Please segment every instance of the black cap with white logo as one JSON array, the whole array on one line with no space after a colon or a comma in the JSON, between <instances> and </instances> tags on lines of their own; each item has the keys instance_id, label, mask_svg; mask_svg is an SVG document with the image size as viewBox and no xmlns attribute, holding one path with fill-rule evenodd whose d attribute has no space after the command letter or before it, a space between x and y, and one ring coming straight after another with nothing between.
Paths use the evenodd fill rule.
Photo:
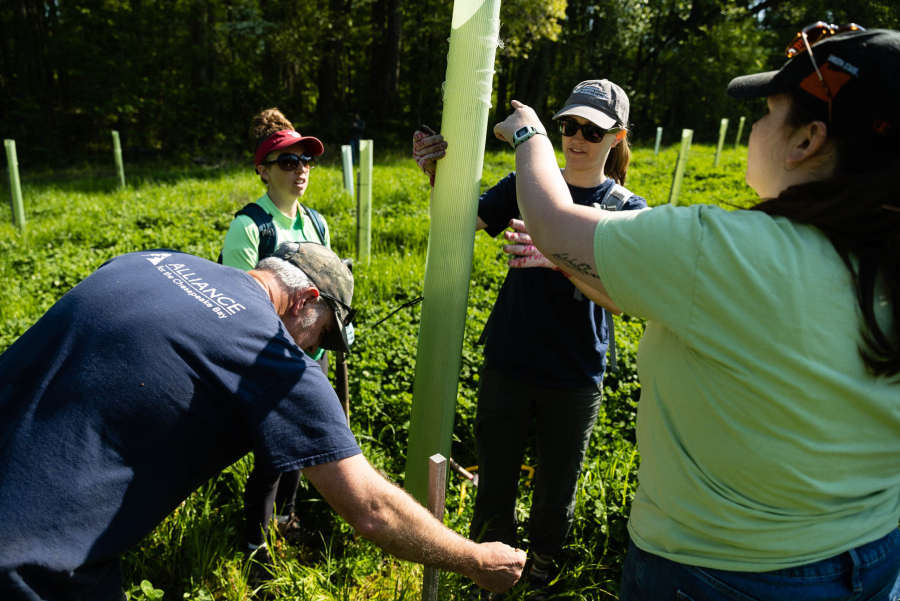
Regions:
<instances>
[{"instance_id":1,"label":"black cap with white logo","mask_svg":"<svg viewBox=\"0 0 900 601\"><path fill-rule=\"evenodd\" d=\"M826 93L807 51L801 52L789 60L780 70L739 77L731 81L727 88L728 95L737 98L752 98L776 95L789 92L800 97L805 107L824 122L828 123L828 92L831 96L831 123L836 135L851 135L864 137L867 141L878 145L897 144L900 137L900 31L872 29L835 35L812 46L813 58L828 88Z\"/></svg>"}]
</instances>

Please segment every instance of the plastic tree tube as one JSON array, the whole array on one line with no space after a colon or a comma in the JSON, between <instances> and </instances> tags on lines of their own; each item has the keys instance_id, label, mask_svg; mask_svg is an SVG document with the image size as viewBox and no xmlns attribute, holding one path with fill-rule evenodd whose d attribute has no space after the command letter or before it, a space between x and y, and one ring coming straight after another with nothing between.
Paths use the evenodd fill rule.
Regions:
<instances>
[{"instance_id":1,"label":"plastic tree tube","mask_svg":"<svg viewBox=\"0 0 900 601\"><path fill-rule=\"evenodd\" d=\"M428 458L437 452L449 458L456 405L477 212L492 87L494 58L498 42L500 0L456 0L454 4L444 95L444 106L441 132L449 144L447 156L438 163L434 188L424 286L424 298L419 333L406 470L405 488L421 503L427 502Z\"/></svg>"},{"instance_id":2,"label":"plastic tree tube","mask_svg":"<svg viewBox=\"0 0 900 601\"><path fill-rule=\"evenodd\" d=\"M371 257L372 188L373 164L373 140L360 140L360 160L359 193L357 204L357 259L364 264L369 264Z\"/></svg>"},{"instance_id":3,"label":"plastic tree tube","mask_svg":"<svg viewBox=\"0 0 900 601\"><path fill-rule=\"evenodd\" d=\"M663 127L657 127L656 132L656 136L654 152L654 156L658 156L663 131Z\"/></svg>"},{"instance_id":4,"label":"plastic tree tube","mask_svg":"<svg viewBox=\"0 0 900 601\"><path fill-rule=\"evenodd\" d=\"M11 139L4 140L7 157L13 220L20 230L24 230L25 226L25 217L20 180L19 175L15 141Z\"/></svg>"},{"instance_id":5,"label":"plastic tree tube","mask_svg":"<svg viewBox=\"0 0 900 601\"><path fill-rule=\"evenodd\" d=\"M673 177L673 181L670 193L669 204L677 205L678 198L685 168L687 161L693 133L693 130L683 128L682 135L681 145Z\"/></svg>"},{"instance_id":6,"label":"plastic tree tube","mask_svg":"<svg viewBox=\"0 0 900 601\"><path fill-rule=\"evenodd\" d=\"M735 143L734 149L737 150L741 137L743 128L745 123L745 117L742 116L740 119L736 138Z\"/></svg>"},{"instance_id":7,"label":"plastic tree tube","mask_svg":"<svg viewBox=\"0 0 900 601\"><path fill-rule=\"evenodd\" d=\"M125 187L125 181L122 151L119 134L119 132L113 129L112 133L114 150L114 157L117 169L119 181L119 188L121 189Z\"/></svg>"},{"instance_id":8,"label":"plastic tree tube","mask_svg":"<svg viewBox=\"0 0 900 601\"><path fill-rule=\"evenodd\" d=\"M343 176L344 186L346 190L352 194L354 190L353 183L353 175L352 152L351 146L347 145L343 145L341 148L342 152Z\"/></svg>"},{"instance_id":9,"label":"plastic tree tube","mask_svg":"<svg viewBox=\"0 0 900 601\"><path fill-rule=\"evenodd\" d=\"M723 118L720 123L719 136L716 153L715 155L714 166L717 167L719 166L722 151L729 121L727 118Z\"/></svg>"}]
</instances>

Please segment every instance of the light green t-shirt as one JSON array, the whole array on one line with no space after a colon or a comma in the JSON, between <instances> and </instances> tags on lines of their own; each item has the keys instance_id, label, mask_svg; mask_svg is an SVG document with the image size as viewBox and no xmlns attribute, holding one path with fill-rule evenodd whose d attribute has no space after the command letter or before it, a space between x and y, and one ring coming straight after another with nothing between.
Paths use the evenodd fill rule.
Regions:
<instances>
[{"instance_id":1,"label":"light green t-shirt","mask_svg":"<svg viewBox=\"0 0 900 601\"><path fill-rule=\"evenodd\" d=\"M233 220L225 237L222 252L223 264L247 271L254 269L259 261L258 248L260 238L259 229L251 217L241 214ZM280 211L265 193L256 203L272 216L276 231L276 245L288 241L309 241L321 243L314 224L308 214L298 202L296 217L292 219ZM324 245L330 249L330 233L323 217L325 233ZM310 356L315 360L321 359L325 351L320 348L316 353Z\"/></svg>"},{"instance_id":2,"label":"light green t-shirt","mask_svg":"<svg viewBox=\"0 0 900 601\"><path fill-rule=\"evenodd\" d=\"M681 563L726 570L762 572L815 562L880 538L897 527L900 510L900 385L869 376L858 351L862 342L858 307L849 272L829 241L817 229L749 210L732 212L700 205L605 214L595 233L594 248L599 274L612 299L624 312L649 320L637 354L641 390L636 433L641 457L638 488L628 524L632 539L640 549Z\"/></svg>"},{"instance_id":3,"label":"light green t-shirt","mask_svg":"<svg viewBox=\"0 0 900 601\"><path fill-rule=\"evenodd\" d=\"M223 264L247 271L255 268L258 261L259 230L250 216L240 215L233 220L225 237L222 250ZM298 203L296 217L292 219L280 211L266 193L255 202L272 216L276 231L276 245L288 241L309 241L321 243L312 220ZM324 245L330 248L330 235L327 224L323 218L325 229Z\"/></svg>"}]
</instances>

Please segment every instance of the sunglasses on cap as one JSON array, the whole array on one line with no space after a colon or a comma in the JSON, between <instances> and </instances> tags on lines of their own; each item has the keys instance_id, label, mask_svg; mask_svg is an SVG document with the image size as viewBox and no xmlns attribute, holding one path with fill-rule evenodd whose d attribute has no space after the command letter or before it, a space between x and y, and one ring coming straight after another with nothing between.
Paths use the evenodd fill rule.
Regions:
<instances>
[{"instance_id":1,"label":"sunglasses on cap","mask_svg":"<svg viewBox=\"0 0 900 601\"><path fill-rule=\"evenodd\" d=\"M812 50L812 46L831 36L857 31L864 31L866 29L854 23L839 26L818 21L805 27L798 33L787 47L785 52L786 56L790 59L806 51L813 65L818 78L825 92L828 102L829 125L831 125L832 95L830 90L815 61Z\"/></svg>"},{"instance_id":2,"label":"sunglasses on cap","mask_svg":"<svg viewBox=\"0 0 900 601\"><path fill-rule=\"evenodd\" d=\"M563 119L558 122L560 132L563 136L570 137L575 136L580 129L584 138L588 143L599 143L606 133L617 133L622 128L616 128L604 129L596 125L589 123L580 126L574 119Z\"/></svg>"},{"instance_id":3,"label":"sunglasses on cap","mask_svg":"<svg viewBox=\"0 0 900 601\"><path fill-rule=\"evenodd\" d=\"M315 168L316 164L315 157L306 155L299 155L292 153L280 154L275 160L264 161L260 164L267 165L271 165L277 163L280 168L285 171L292 171L297 169L301 163L311 169Z\"/></svg>"},{"instance_id":4,"label":"sunglasses on cap","mask_svg":"<svg viewBox=\"0 0 900 601\"><path fill-rule=\"evenodd\" d=\"M340 320L345 327L350 325L356 317L357 311L339 299L322 291L322 288L306 270L303 270L309 280L318 290L320 296L326 299L331 303L336 319ZM291 242L287 244L296 244L296 248L289 254L280 258L288 263L299 251L301 242ZM339 314L338 307L342 308L345 314L342 319Z\"/></svg>"}]
</instances>

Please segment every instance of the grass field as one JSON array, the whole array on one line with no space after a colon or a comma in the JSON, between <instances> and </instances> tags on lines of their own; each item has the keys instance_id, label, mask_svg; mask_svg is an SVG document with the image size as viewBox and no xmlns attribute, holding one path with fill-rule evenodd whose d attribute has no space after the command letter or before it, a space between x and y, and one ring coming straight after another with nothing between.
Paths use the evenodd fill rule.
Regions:
<instances>
[{"instance_id":1,"label":"grass field","mask_svg":"<svg viewBox=\"0 0 900 601\"><path fill-rule=\"evenodd\" d=\"M116 191L114 170L34 171L20 163L28 226L22 235L12 226L10 210L0 211L0 351L5 350L61 296L110 257L137 250L173 248L215 260L234 211L262 194L261 184L245 164L204 168L157 164L125 167L129 187ZM130 599L248 599L270 593L280 598L321 600L418 599L422 569L390 557L354 534L304 481L298 496L298 515L320 535L318 542L297 548L276 539L275 578L255 591L248 583L248 564L238 550L242 528L242 489L253 462L245 457L195 492L122 562ZM357 342L350 360L351 426L369 461L400 483L403 479L419 314L419 307L403 310L374 331L366 328L392 309L421 295L429 221L427 180L405 156L376 156L373 192L373 261L356 269ZM584 466L573 530L559 563L562 569L552 590L563 599L615 599L626 540L625 526L635 487L639 457L634 442L634 422L639 390L633 356L644 324L628 317L616 320L621 370L605 378L605 399ZM505 261L499 242L482 233L476 239L452 456L465 466L476 463L472 430L481 351L475 344L505 275ZM693 146L679 204L707 203L730 207L752 204L755 194L742 182L747 147L725 150L720 168L713 168L714 146ZM328 219L336 252L342 256L354 255L355 201L342 187L340 164L323 164L315 170L304 203L322 212ZM626 187L655 205L667 202L677 148L669 147L655 157L650 149L636 148ZM472 492L452 475L447 493L446 525L465 535L472 512ZM488 153L482 182L485 189L514 168L512 152ZM444 574L441 581L442 599L463 599L464 578ZM530 490L524 479L518 509L522 525L526 524ZM527 529L520 532L527 545Z\"/></svg>"}]
</instances>

